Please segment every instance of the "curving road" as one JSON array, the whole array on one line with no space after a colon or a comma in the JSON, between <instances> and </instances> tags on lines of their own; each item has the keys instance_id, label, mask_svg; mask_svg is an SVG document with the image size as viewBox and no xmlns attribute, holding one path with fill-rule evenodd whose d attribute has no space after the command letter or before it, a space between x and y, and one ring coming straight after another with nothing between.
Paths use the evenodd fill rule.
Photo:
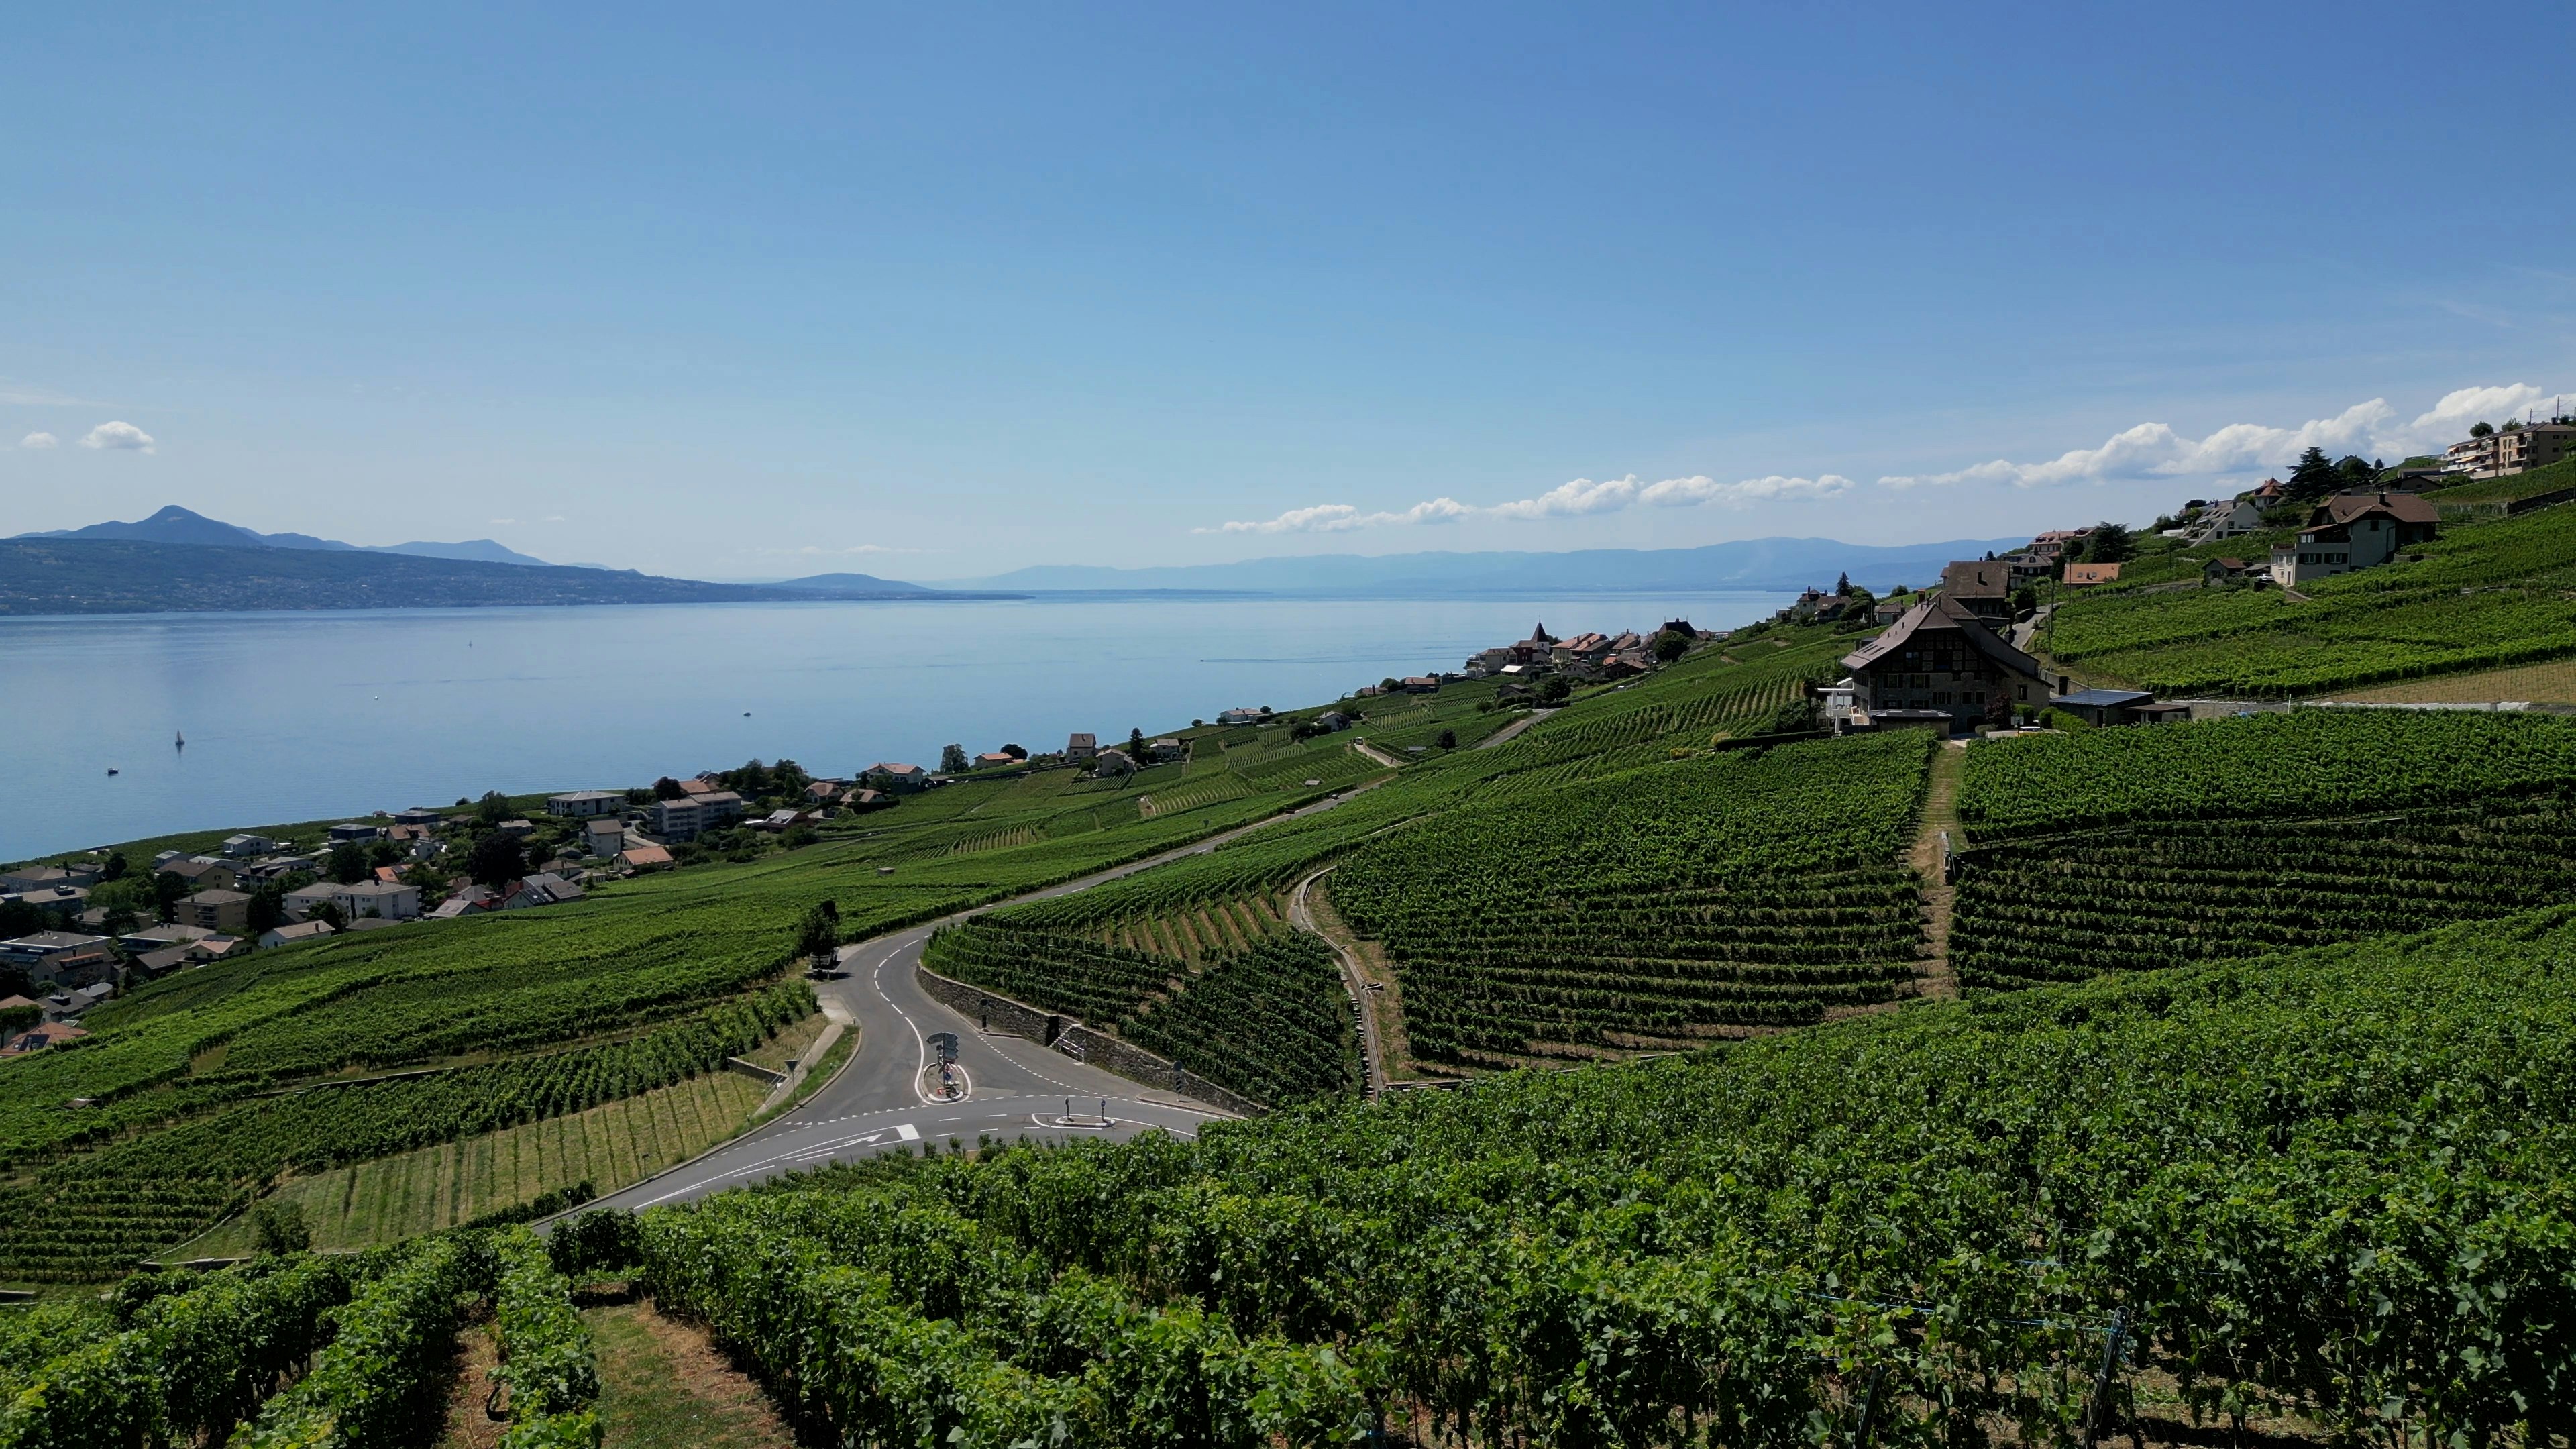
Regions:
<instances>
[{"instance_id":1,"label":"curving road","mask_svg":"<svg viewBox=\"0 0 2576 1449\"><path fill-rule=\"evenodd\" d=\"M1193 1137L1201 1124L1230 1115L1175 1094L1152 1090L1024 1038L979 1030L976 1022L922 992L913 974L923 946L943 920L840 948L841 979L813 983L828 1012L855 1023L860 1046L836 1075L791 1112L716 1150L588 1205L634 1209L689 1200L784 1173L954 1139L970 1145L979 1137L1060 1141L1081 1137L1128 1138L1153 1129ZM1223 844L1267 825L1331 808L1367 786L1132 864L1014 899L1027 900L1069 894ZM940 1101L929 1039L940 1032L956 1036L963 1097Z\"/></svg>"}]
</instances>

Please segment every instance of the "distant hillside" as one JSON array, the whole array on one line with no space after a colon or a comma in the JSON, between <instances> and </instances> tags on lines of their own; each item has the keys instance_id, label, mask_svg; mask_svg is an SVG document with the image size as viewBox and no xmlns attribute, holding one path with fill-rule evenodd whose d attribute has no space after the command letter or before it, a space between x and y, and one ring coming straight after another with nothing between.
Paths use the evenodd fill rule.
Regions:
<instances>
[{"instance_id":1,"label":"distant hillside","mask_svg":"<svg viewBox=\"0 0 2576 1449\"><path fill-rule=\"evenodd\" d=\"M514 551L488 538L449 543L414 541L394 545L361 546L299 533L264 534L208 517L172 504L136 522L105 522L76 529L23 534L17 538L108 539L190 546L263 547L317 551L378 553L552 568L545 560Z\"/></svg>"},{"instance_id":2,"label":"distant hillside","mask_svg":"<svg viewBox=\"0 0 2576 1449\"><path fill-rule=\"evenodd\" d=\"M861 573L837 572L779 581L767 587L810 592L922 593L937 592L920 585L906 582L889 580Z\"/></svg>"},{"instance_id":3,"label":"distant hillside","mask_svg":"<svg viewBox=\"0 0 2576 1449\"><path fill-rule=\"evenodd\" d=\"M1847 571L1856 583L1882 592L1898 582L1920 587L1934 580L1945 563L2021 546L2019 537L1878 547L1820 539L1769 538L1674 550L1589 550L1565 552L1422 553L1384 556L1329 555L1264 558L1229 564L1130 569L1076 566L1039 566L981 579L951 581L941 586L1042 590L1178 590L1407 597L1531 592L1669 592L1715 590L1788 590L1830 583Z\"/></svg>"},{"instance_id":4,"label":"distant hillside","mask_svg":"<svg viewBox=\"0 0 2576 1449\"><path fill-rule=\"evenodd\" d=\"M780 598L780 591L656 577L633 572L439 559L370 552L161 543L107 538L0 539L0 614L29 615L160 612L718 602Z\"/></svg>"}]
</instances>

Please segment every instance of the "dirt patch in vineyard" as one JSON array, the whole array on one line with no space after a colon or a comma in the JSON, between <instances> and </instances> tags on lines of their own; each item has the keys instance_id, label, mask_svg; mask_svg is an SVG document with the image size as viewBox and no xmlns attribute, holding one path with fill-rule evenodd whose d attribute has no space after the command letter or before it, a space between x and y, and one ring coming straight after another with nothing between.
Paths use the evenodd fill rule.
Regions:
<instances>
[{"instance_id":1,"label":"dirt patch in vineyard","mask_svg":"<svg viewBox=\"0 0 2576 1449\"><path fill-rule=\"evenodd\" d=\"M1958 996L1957 978L1950 965L1949 938L1956 890L1943 879L1942 835L1946 832L1954 850L1965 846L1957 803L1967 750L1953 743L1935 751L1929 769L1921 821L1909 862L1922 879L1925 906L1924 943L1920 988L1924 996L1940 998Z\"/></svg>"},{"instance_id":2,"label":"dirt patch in vineyard","mask_svg":"<svg viewBox=\"0 0 2576 1449\"><path fill-rule=\"evenodd\" d=\"M597 1344L602 1385L601 1409L607 1449L794 1449L800 1440L763 1390L692 1326L659 1315L648 1303L624 1300L585 1311Z\"/></svg>"},{"instance_id":3,"label":"dirt patch in vineyard","mask_svg":"<svg viewBox=\"0 0 2576 1449\"><path fill-rule=\"evenodd\" d=\"M491 1449L499 1444L507 1425L491 1419L485 1410L492 1387L490 1372L498 1364L497 1347L488 1325L478 1324L461 1333L454 1372L444 1406L441 1431L435 1441L436 1449Z\"/></svg>"}]
</instances>

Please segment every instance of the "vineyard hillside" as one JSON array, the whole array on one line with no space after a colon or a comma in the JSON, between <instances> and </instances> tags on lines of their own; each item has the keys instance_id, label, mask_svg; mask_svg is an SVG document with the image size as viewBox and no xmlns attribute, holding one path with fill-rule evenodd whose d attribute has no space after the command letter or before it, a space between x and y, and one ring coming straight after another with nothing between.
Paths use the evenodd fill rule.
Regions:
<instances>
[{"instance_id":1,"label":"vineyard hillside","mask_svg":"<svg viewBox=\"0 0 2576 1449\"><path fill-rule=\"evenodd\" d=\"M2426 495L2444 510L2443 534L2393 563L2317 581L2297 592L2202 580L2206 558L2234 554L2259 567L2268 559L2268 537L2246 538L2140 561L2116 586L2071 592L2051 613L2037 642L2042 654L2086 678L2168 693L2258 697L2303 696L2576 655L2576 507L2557 506L2508 517L2482 484ZM2576 486L2576 461L2518 476L2515 496Z\"/></svg>"},{"instance_id":2,"label":"vineyard hillside","mask_svg":"<svg viewBox=\"0 0 2576 1449\"><path fill-rule=\"evenodd\" d=\"M1959 809L1972 847L1962 855L1951 939L1952 961L1964 985L2003 986L2231 957L2496 916L2576 897L2576 719L2529 714L2311 709L2190 725L1997 740L1969 747Z\"/></svg>"},{"instance_id":3,"label":"vineyard hillside","mask_svg":"<svg viewBox=\"0 0 2576 1449\"><path fill-rule=\"evenodd\" d=\"M1348 993L1319 945L1286 945L1288 894L1330 867L1332 897L1397 965L1396 988L1373 1008L1400 1019L1412 1056L1388 1068L1404 1075L1508 1066L1526 1058L1661 1050L1893 1001L1911 993L1920 938L1916 878L1897 864L1921 790L1924 736L1740 752L1720 745L1757 738L1810 681L1825 677L1850 637L1799 629L1734 650L1706 649L1647 680L1598 690L1492 749L1436 750L1342 806L1080 894L1011 906L937 936L924 959L931 970L1122 1035L1256 1101L1294 1100L1356 1086ZM1180 1024L1206 1014L1220 984L1246 1005L1230 1042ZM1248 746L1216 736L1229 755Z\"/></svg>"},{"instance_id":4,"label":"vineyard hillside","mask_svg":"<svg viewBox=\"0 0 2576 1449\"><path fill-rule=\"evenodd\" d=\"M633 1248L664 1312L694 1318L833 1436L979 1444L1338 1444L1383 1428L1414 1442L1804 1445L1845 1432L1871 1401L1878 1432L1901 1443L2074 1442L2094 1412L2176 1436L2190 1417L2288 1418L2333 1441L2540 1442L2569 1403L2568 1254L2576 1052L2576 922L2564 908L2424 936L1908 1009L1664 1062L1496 1079L1473 1089L1212 1127L1199 1137L843 1169L643 1215Z\"/></svg>"}]
</instances>

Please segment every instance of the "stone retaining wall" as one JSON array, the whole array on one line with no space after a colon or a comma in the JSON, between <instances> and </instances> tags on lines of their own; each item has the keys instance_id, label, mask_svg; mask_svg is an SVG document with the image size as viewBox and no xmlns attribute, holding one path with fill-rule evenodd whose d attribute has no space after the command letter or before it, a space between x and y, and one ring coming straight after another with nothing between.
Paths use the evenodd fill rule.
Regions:
<instances>
[{"instance_id":1,"label":"stone retaining wall","mask_svg":"<svg viewBox=\"0 0 2576 1449\"><path fill-rule=\"evenodd\" d=\"M987 1031L998 1031L1031 1039L1142 1085L1191 1097L1245 1117L1267 1112L1266 1106L1207 1080L1154 1053L1065 1016L1043 1012L1024 1003L942 976L916 963L916 980L926 993L977 1022Z\"/></svg>"},{"instance_id":2,"label":"stone retaining wall","mask_svg":"<svg viewBox=\"0 0 2576 1449\"><path fill-rule=\"evenodd\" d=\"M1017 1001L942 976L916 964L916 980L927 994L974 1020L985 1030L1017 1035L1049 1045L1062 1033L1070 1019L1043 1012Z\"/></svg>"},{"instance_id":3,"label":"stone retaining wall","mask_svg":"<svg viewBox=\"0 0 2576 1449\"><path fill-rule=\"evenodd\" d=\"M1242 1116L1261 1115L1268 1110L1265 1106L1203 1078L1152 1052L1077 1022L1066 1029L1052 1045L1092 1065L1144 1085L1186 1095Z\"/></svg>"}]
</instances>

